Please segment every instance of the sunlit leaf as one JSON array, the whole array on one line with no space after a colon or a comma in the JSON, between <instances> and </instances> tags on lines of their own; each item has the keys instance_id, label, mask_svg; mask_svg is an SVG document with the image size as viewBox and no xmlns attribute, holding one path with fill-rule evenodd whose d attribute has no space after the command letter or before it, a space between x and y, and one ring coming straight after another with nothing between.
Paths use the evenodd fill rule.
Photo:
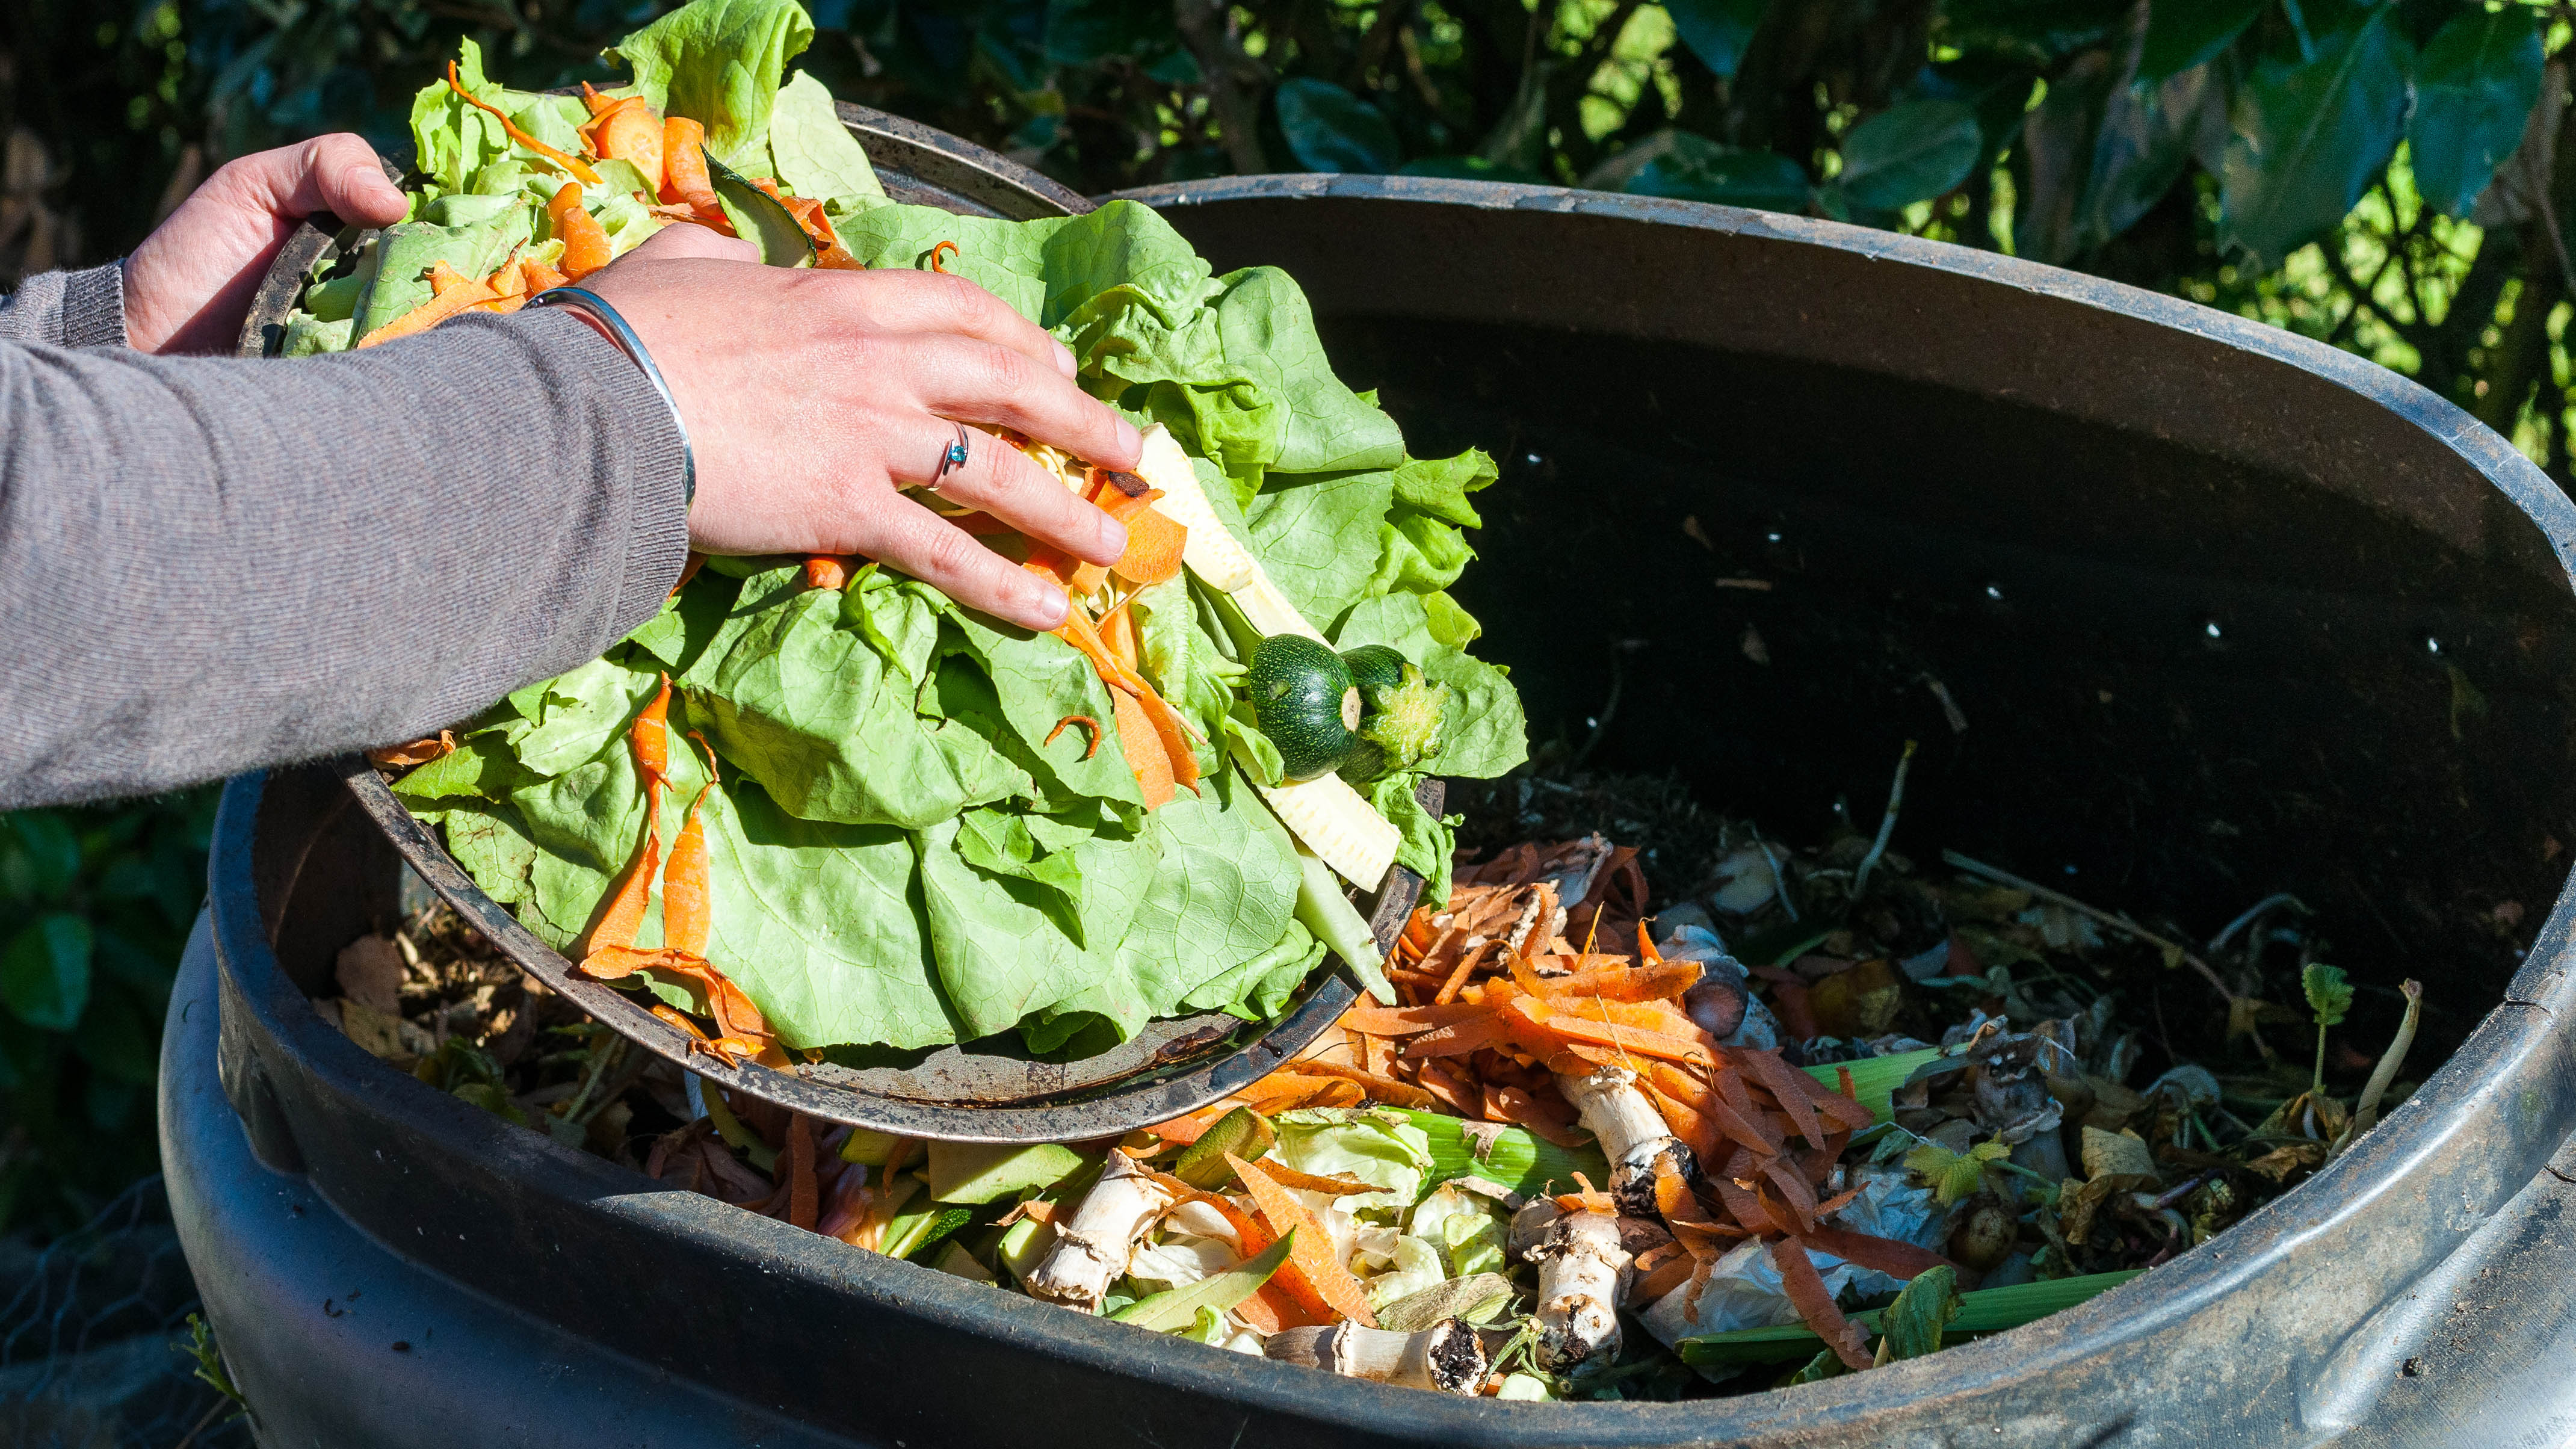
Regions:
<instances>
[{"instance_id":1,"label":"sunlit leaf","mask_svg":"<svg viewBox=\"0 0 2576 1449\"><path fill-rule=\"evenodd\" d=\"M1945 193L1965 179L1983 152L1982 135L1974 109L1959 101L1935 100L1901 103L1855 126L1842 141L1843 168L1836 185L1853 206L1874 210L1892 210Z\"/></svg>"},{"instance_id":2,"label":"sunlit leaf","mask_svg":"<svg viewBox=\"0 0 2576 1449\"><path fill-rule=\"evenodd\" d=\"M2325 963L2311 963L2303 970L2302 987L2319 1027L2330 1027L2340 1024L2348 1013L2354 999L2354 990L2342 969Z\"/></svg>"},{"instance_id":3,"label":"sunlit leaf","mask_svg":"<svg viewBox=\"0 0 2576 1449\"><path fill-rule=\"evenodd\" d=\"M1680 40L1720 78L1732 79L1755 32L1769 8L1771 0L1666 0L1666 6Z\"/></svg>"},{"instance_id":4,"label":"sunlit leaf","mask_svg":"<svg viewBox=\"0 0 2576 1449\"><path fill-rule=\"evenodd\" d=\"M2222 182L2221 241L2270 265L2340 223L2358 201L2396 145L2406 108L2413 49L2384 8L2354 28L2316 39L2314 60L2292 66L2268 66L2249 78L2237 95Z\"/></svg>"},{"instance_id":5,"label":"sunlit leaf","mask_svg":"<svg viewBox=\"0 0 2576 1449\"><path fill-rule=\"evenodd\" d=\"M2543 84L2544 49L2534 13L2516 6L2494 12L2470 11L2451 19L2427 44L2415 69L2415 107L2406 131L2415 181L2426 203L2446 215L2465 216L2519 140Z\"/></svg>"},{"instance_id":6,"label":"sunlit leaf","mask_svg":"<svg viewBox=\"0 0 2576 1449\"><path fill-rule=\"evenodd\" d=\"M1401 157L1393 126L1379 110L1341 86L1306 76L1282 82L1275 93L1280 127L1298 161L1309 171L1383 174L1393 170Z\"/></svg>"},{"instance_id":7,"label":"sunlit leaf","mask_svg":"<svg viewBox=\"0 0 2576 1449\"><path fill-rule=\"evenodd\" d=\"M79 1022L88 1001L94 940L91 928L85 919L67 912L42 916L19 932L0 953L0 1001L30 1026L66 1032Z\"/></svg>"},{"instance_id":8,"label":"sunlit leaf","mask_svg":"<svg viewBox=\"0 0 2576 1449\"><path fill-rule=\"evenodd\" d=\"M2228 46L2264 9L2271 0L2153 0L2135 79L2149 85L2207 62Z\"/></svg>"}]
</instances>

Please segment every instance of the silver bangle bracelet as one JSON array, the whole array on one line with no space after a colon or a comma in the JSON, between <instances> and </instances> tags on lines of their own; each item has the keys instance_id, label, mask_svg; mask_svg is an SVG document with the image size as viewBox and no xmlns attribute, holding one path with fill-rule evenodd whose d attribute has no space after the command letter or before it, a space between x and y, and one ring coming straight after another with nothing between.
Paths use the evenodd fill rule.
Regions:
<instances>
[{"instance_id":1,"label":"silver bangle bracelet","mask_svg":"<svg viewBox=\"0 0 2576 1449\"><path fill-rule=\"evenodd\" d=\"M613 306L586 288L561 285L531 297L527 306L568 306L584 312L604 328L611 339L642 372L669 410L682 445L684 496L684 510L693 505L695 490L694 458L685 423L671 390L639 337Z\"/></svg>"}]
</instances>

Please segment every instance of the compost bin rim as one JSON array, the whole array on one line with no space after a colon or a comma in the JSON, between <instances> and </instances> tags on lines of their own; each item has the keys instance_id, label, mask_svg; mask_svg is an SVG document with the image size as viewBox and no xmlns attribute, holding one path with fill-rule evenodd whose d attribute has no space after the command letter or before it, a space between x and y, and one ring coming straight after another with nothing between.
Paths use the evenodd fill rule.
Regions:
<instances>
[{"instance_id":1,"label":"compost bin rim","mask_svg":"<svg viewBox=\"0 0 2576 1449\"><path fill-rule=\"evenodd\" d=\"M416 1081L405 1085L314 1015L270 951L250 882L250 849L266 777L252 774L226 788L211 871L224 967L266 1033L344 1101L382 1113L402 1103L405 1126L468 1158L508 1157L523 1186L591 1206L669 1217L669 1230L754 1247L773 1271L786 1271L994 1337L1029 1342L1105 1373L1199 1386L1257 1406L1361 1425L1392 1412L1478 1440L1509 1426L1511 1442L1588 1442L1629 1431L1811 1432L1900 1405L1920 1406L2036 1381L2053 1368L2112 1349L2153 1351L2155 1333L2209 1307L2268 1268L2401 1193L2453 1204L2435 1231L2372 1247L2373 1282L2392 1285L2364 1304L2327 1304L2345 1329L2440 1256L2540 1169L2572 1124L2567 1038L2552 1019L2576 1004L2566 968L2575 906L2562 888L2523 970L2458 1052L2354 1150L2209 1244L2094 1302L1998 1337L1875 1373L1813 1384L1796 1399L1767 1393L1681 1404L1463 1405L1422 1393L1278 1375L1271 1365L1209 1358L1192 1345L1146 1341L1078 1314L1032 1331L1019 1301L908 1263L849 1254L808 1234L709 1203L499 1121ZM2521 456L2429 391L2342 353L2192 304L1987 254L1828 223L1684 202L1567 193L1499 184L1346 177L1271 179L1165 188L1179 205L1242 197L1349 197L1498 209L1571 211L1765 237L1938 270L2193 333L2338 384L2444 445L2541 527L2566 570L2576 510ZM2437 1173L2445 1155L2481 1172Z\"/></svg>"}]
</instances>

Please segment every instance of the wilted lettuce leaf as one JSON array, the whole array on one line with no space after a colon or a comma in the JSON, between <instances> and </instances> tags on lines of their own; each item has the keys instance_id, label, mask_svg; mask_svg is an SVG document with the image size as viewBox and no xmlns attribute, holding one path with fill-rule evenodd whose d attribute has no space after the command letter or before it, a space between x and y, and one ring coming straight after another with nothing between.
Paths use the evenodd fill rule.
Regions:
<instances>
[{"instance_id":1,"label":"wilted lettuce leaf","mask_svg":"<svg viewBox=\"0 0 2576 1449\"><path fill-rule=\"evenodd\" d=\"M840 121L828 90L808 72L798 72L779 91L771 118L768 142L777 181L791 194L824 202L827 213L837 216L849 215L885 201L884 192L860 143Z\"/></svg>"},{"instance_id":2,"label":"wilted lettuce leaf","mask_svg":"<svg viewBox=\"0 0 2576 1449\"><path fill-rule=\"evenodd\" d=\"M372 243L376 256L370 285L355 310L354 338L359 338L432 299L427 273L442 260L459 273L478 278L488 275L518 246L530 239L529 209L510 205L488 220L461 226L444 226L427 220L403 222L387 229Z\"/></svg>"},{"instance_id":3,"label":"wilted lettuce leaf","mask_svg":"<svg viewBox=\"0 0 2576 1449\"><path fill-rule=\"evenodd\" d=\"M1369 589L1380 529L1392 500L1393 474L1385 469L1358 473L1274 478L1244 509L1252 540L1269 577L1309 620L1329 627Z\"/></svg>"},{"instance_id":4,"label":"wilted lettuce leaf","mask_svg":"<svg viewBox=\"0 0 2576 1449\"><path fill-rule=\"evenodd\" d=\"M705 127L707 147L720 159L749 175L770 175L767 139L773 102L779 91L785 64L810 44L815 28L794 0L694 0L628 37L605 54L632 67L635 88L658 113L697 120Z\"/></svg>"}]
</instances>

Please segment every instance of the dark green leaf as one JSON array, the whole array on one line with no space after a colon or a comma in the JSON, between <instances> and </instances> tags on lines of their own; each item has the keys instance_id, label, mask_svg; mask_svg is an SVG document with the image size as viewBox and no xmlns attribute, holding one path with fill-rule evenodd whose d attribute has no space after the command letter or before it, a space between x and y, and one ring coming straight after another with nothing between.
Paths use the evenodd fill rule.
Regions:
<instances>
[{"instance_id":1,"label":"dark green leaf","mask_svg":"<svg viewBox=\"0 0 2576 1449\"><path fill-rule=\"evenodd\" d=\"M1887 1361L1920 1357L1941 1349L1944 1327L1960 1314L1962 1306L1954 1269L1945 1263L1923 1271L1910 1281L1882 1316L1884 1336L1880 1351Z\"/></svg>"},{"instance_id":2,"label":"dark green leaf","mask_svg":"<svg viewBox=\"0 0 2576 1449\"><path fill-rule=\"evenodd\" d=\"M2315 40L2315 60L2291 67L2266 66L2249 79L2238 94L2222 181L2221 242L2271 265L2343 221L2395 148L2407 104L2413 47L2397 30L2388 10L2380 10L2357 27Z\"/></svg>"},{"instance_id":3,"label":"dark green leaf","mask_svg":"<svg viewBox=\"0 0 2576 1449\"><path fill-rule=\"evenodd\" d=\"M1455 179L1484 180L1525 184L1542 184L1544 179L1534 172L1505 163L1494 163L1477 156L1438 156L1419 158L1405 163L1396 171L1398 175Z\"/></svg>"},{"instance_id":4,"label":"dark green leaf","mask_svg":"<svg viewBox=\"0 0 2576 1449\"><path fill-rule=\"evenodd\" d=\"M1842 139L1843 168L1835 183L1853 206L1874 210L1892 210L1945 193L1965 179L1982 155L1982 135L1974 109L1959 101L1933 100L1904 102L1858 124Z\"/></svg>"},{"instance_id":5,"label":"dark green leaf","mask_svg":"<svg viewBox=\"0 0 2576 1449\"><path fill-rule=\"evenodd\" d=\"M2203 64L2224 49L2261 13L2270 0L2153 0L2136 76L2139 83L2153 83Z\"/></svg>"},{"instance_id":6,"label":"dark green leaf","mask_svg":"<svg viewBox=\"0 0 2576 1449\"><path fill-rule=\"evenodd\" d=\"M1942 39L1965 49L2004 49L2035 59L2048 59L2108 38L2125 24L2131 7L2122 0L1951 0L1942 9Z\"/></svg>"},{"instance_id":7,"label":"dark green leaf","mask_svg":"<svg viewBox=\"0 0 2576 1449\"><path fill-rule=\"evenodd\" d=\"M1377 109L1342 86L1302 76L1282 83L1275 92L1280 127L1298 161L1309 171L1383 174L1394 170L1401 157L1392 123Z\"/></svg>"},{"instance_id":8,"label":"dark green leaf","mask_svg":"<svg viewBox=\"0 0 2576 1449\"><path fill-rule=\"evenodd\" d=\"M0 955L0 1000L30 1026L66 1032L78 1023L88 1000L94 940L90 925L78 915L56 913L42 917L20 931Z\"/></svg>"},{"instance_id":9,"label":"dark green leaf","mask_svg":"<svg viewBox=\"0 0 2576 1449\"><path fill-rule=\"evenodd\" d=\"M785 267L811 267L815 258L815 245L793 214L781 202L717 159L712 149L701 148L715 193L737 236L759 246L764 264Z\"/></svg>"},{"instance_id":10,"label":"dark green leaf","mask_svg":"<svg viewBox=\"0 0 2576 1449\"><path fill-rule=\"evenodd\" d=\"M149 1010L132 991L119 985L106 985L92 999L71 1042L78 1054L101 1072L121 1081L148 1086L154 1081L157 1067L157 1024Z\"/></svg>"},{"instance_id":11,"label":"dark green leaf","mask_svg":"<svg viewBox=\"0 0 2576 1449\"><path fill-rule=\"evenodd\" d=\"M1044 51L1046 60L1059 65L1088 65L1111 57L1140 58L1174 50L1178 43L1173 10L1170 6L1128 3L1124 0L1047 0L1044 18Z\"/></svg>"},{"instance_id":12,"label":"dark green leaf","mask_svg":"<svg viewBox=\"0 0 2576 1449\"><path fill-rule=\"evenodd\" d=\"M2406 129L2414 177L2425 202L2446 215L2465 216L2519 139L2541 89L2545 54L2534 13L2516 6L2490 13L2474 11L2454 17L2427 43L2415 71L2415 109Z\"/></svg>"},{"instance_id":13,"label":"dark green leaf","mask_svg":"<svg viewBox=\"0 0 2576 1449\"><path fill-rule=\"evenodd\" d=\"M2202 66L2177 74L2156 85L2124 88L2111 95L2095 142L2092 165L2080 219L2091 244L2097 245L2126 231L2171 189L2194 154L2224 146L2226 123L2223 82L2212 67Z\"/></svg>"},{"instance_id":14,"label":"dark green leaf","mask_svg":"<svg viewBox=\"0 0 2576 1449\"><path fill-rule=\"evenodd\" d=\"M1626 186L1629 193L1717 203L1784 212L1804 212L1811 193L1807 173L1793 160L1773 152L1720 150L1693 155L1674 149L1648 163Z\"/></svg>"},{"instance_id":15,"label":"dark green leaf","mask_svg":"<svg viewBox=\"0 0 2576 1449\"><path fill-rule=\"evenodd\" d=\"M1732 79L1742 60L1744 52L1769 7L1770 0L1667 0L1666 6L1679 37L1719 78Z\"/></svg>"},{"instance_id":16,"label":"dark green leaf","mask_svg":"<svg viewBox=\"0 0 2576 1449\"><path fill-rule=\"evenodd\" d=\"M44 903L60 900L70 889L78 875L82 854L73 828L56 812L33 808L0 818L5 834L0 836L0 897Z\"/></svg>"}]
</instances>

